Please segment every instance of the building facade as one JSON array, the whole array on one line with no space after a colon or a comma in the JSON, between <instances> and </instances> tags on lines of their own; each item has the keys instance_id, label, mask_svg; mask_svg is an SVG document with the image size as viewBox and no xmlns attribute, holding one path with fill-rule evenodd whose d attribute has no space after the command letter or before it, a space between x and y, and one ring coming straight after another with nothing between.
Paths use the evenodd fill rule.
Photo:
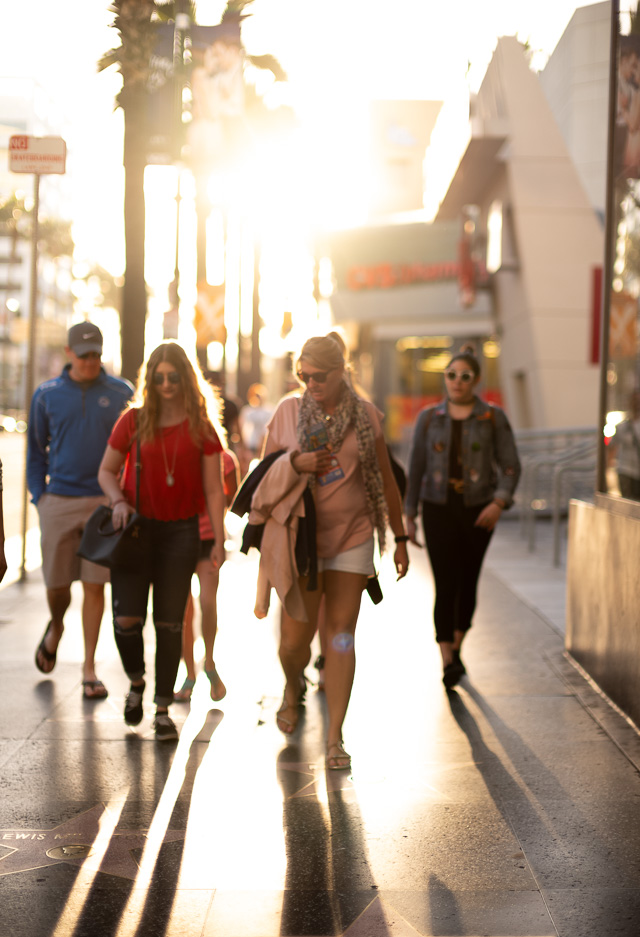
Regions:
<instances>
[{"instance_id":1,"label":"building facade","mask_svg":"<svg viewBox=\"0 0 640 937\"><path fill-rule=\"evenodd\" d=\"M476 205L481 239L486 243L488 266L491 274L495 331L500 347L499 368L502 394L515 427L542 429L591 425L597 408L599 371L591 349L597 306L594 295L594 271L603 264L603 228L555 118L539 77L530 69L525 49L513 36L500 38L482 85L470 104L470 137L452 181L441 199L436 221L461 217L467 205ZM604 173L604 148L600 169Z\"/></svg>"},{"instance_id":2,"label":"building facade","mask_svg":"<svg viewBox=\"0 0 640 937\"><path fill-rule=\"evenodd\" d=\"M431 221L422 215L373 219L369 227L333 235L326 249L334 264L336 290L330 300L334 320L351 331L364 378L368 360L376 361L368 390L390 415L388 430L393 442L405 441L414 412L443 392L437 375L453 352L471 342L483 365L482 395L504 405L516 428L546 429L593 425L598 402L599 372L594 336L599 328L598 272L602 266L608 72L609 3L577 10L542 74L532 71L526 49L513 36L500 39L479 91L469 97L468 127L452 124L446 105L440 110L427 144L425 164L425 203L438 206ZM430 168L450 162L444 177ZM452 143L462 138L464 144L452 158ZM426 281L416 272L422 264Z\"/></svg>"}]
</instances>

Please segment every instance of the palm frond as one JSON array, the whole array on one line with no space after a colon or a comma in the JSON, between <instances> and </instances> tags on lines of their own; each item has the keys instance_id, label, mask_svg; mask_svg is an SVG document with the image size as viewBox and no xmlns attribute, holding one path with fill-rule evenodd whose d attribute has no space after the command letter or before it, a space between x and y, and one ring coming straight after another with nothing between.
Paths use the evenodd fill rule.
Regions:
<instances>
[{"instance_id":1,"label":"palm frond","mask_svg":"<svg viewBox=\"0 0 640 937\"><path fill-rule=\"evenodd\" d=\"M112 49L102 55L97 64L97 70L100 72L114 65L118 65L122 54L122 47L117 47L119 48Z\"/></svg>"},{"instance_id":2,"label":"palm frond","mask_svg":"<svg viewBox=\"0 0 640 937\"><path fill-rule=\"evenodd\" d=\"M236 19L237 20L244 18L247 14L243 15L245 8L251 4L254 0L228 0L227 5L221 17L221 23Z\"/></svg>"},{"instance_id":3,"label":"palm frond","mask_svg":"<svg viewBox=\"0 0 640 937\"><path fill-rule=\"evenodd\" d=\"M115 15L112 27L118 31L121 42L120 46L105 53L97 63L98 72L115 65L123 78L123 87L116 99L116 106L125 106L130 96L145 88L148 80L150 59L156 42L158 19L154 18L157 5L153 0L115 0L110 8Z\"/></svg>"},{"instance_id":4,"label":"palm frond","mask_svg":"<svg viewBox=\"0 0 640 937\"><path fill-rule=\"evenodd\" d=\"M247 55L246 57L250 64L260 69L271 71L277 81L288 81L288 76L276 58L270 54L264 54L262 55Z\"/></svg>"}]
</instances>

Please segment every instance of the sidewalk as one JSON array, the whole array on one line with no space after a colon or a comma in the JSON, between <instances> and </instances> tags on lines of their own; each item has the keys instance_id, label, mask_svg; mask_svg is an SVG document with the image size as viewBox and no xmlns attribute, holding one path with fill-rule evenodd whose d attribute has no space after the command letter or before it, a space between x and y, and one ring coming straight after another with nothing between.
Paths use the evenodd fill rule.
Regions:
<instances>
[{"instance_id":1,"label":"sidewalk","mask_svg":"<svg viewBox=\"0 0 640 937\"><path fill-rule=\"evenodd\" d=\"M561 556L563 565L557 568L553 566L553 528L550 518L539 518L536 523L535 551L530 552L527 541L522 535L520 521L517 517L512 518L507 515L498 526L487 555L486 565L512 592L560 633L565 635L566 583L565 571L567 542L565 522L563 532Z\"/></svg>"},{"instance_id":2,"label":"sidewalk","mask_svg":"<svg viewBox=\"0 0 640 937\"><path fill-rule=\"evenodd\" d=\"M299 728L289 742L274 727L283 684L276 656L277 608L262 622L252 617L256 561L233 552L221 575L219 636L215 661L230 692L220 704L211 704L204 679L199 677L192 705L172 707L182 735L178 747L158 745L151 734L151 692L140 731L129 731L122 720L124 680L106 615L98 648L99 673L112 694L106 702L82 702L79 594L75 592L54 674L46 679L34 667L33 656L47 619L40 570L0 590L0 661L4 717L0 731L0 936L5 937L250 937L345 935L349 937L637 937L640 911L640 743L636 732L567 661L562 651L563 572L554 570L541 545L533 558L506 522L493 541L481 583L478 612L464 655L469 673L455 693L445 694L430 621L433 588L425 554L412 550L410 576L396 585L389 559L382 562L383 603L376 608L365 598L358 633L358 670L344 738L353 759L353 775L324 770L323 736L326 714L323 694L311 686ZM153 633L147 624L148 670L153 673Z\"/></svg>"}]
</instances>

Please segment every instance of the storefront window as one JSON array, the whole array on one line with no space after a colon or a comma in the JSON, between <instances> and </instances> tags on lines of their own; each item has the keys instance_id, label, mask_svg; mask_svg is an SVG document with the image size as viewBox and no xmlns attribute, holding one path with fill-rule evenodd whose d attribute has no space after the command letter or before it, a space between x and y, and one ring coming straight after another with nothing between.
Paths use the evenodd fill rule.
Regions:
<instances>
[{"instance_id":1,"label":"storefront window","mask_svg":"<svg viewBox=\"0 0 640 937\"><path fill-rule=\"evenodd\" d=\"M495 337L483 337L471 334L467 337L437 336L413 336L397 340L395 347L395 370L398 376L398 392L387 396L385 402L385 432L389 442L401 445L408 442L418 413L423 407L436 405L444 398L444 372L452 357L464 346L469 345L473 348L481 366L480 396L488 402L502 407L502 397L499 381L499 367L500 343Z\"/></svg>"},{"instance_id":2,"label":"storefront window","mask_svg":"<svg viewBox=\"0 0 640 937\"><path fill-rule=\"evenodd\" d=\"M636 35L628 13L619 17L620 32L617 37L615 115L611 114L612 156L609 174L608 270L605 274L605 287L608 297L605 312L603 395L604 404L603 425L604 457L601 485L607 493L640 502L640 348L638 337L640 282L640 32Z\"/></svg>"}]
</instances>

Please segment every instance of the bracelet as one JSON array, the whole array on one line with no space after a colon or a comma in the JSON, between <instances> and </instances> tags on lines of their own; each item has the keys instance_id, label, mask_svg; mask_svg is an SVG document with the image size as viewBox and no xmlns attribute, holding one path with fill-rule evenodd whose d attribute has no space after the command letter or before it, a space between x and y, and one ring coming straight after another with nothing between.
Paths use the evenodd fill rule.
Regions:
<instances>
[{"instance_id":1,"label":"bracelet","mask_svg":"<svg viewBox=\"0 0 640 937\"><path fill-rule=\"evenodd\" d=\"M123 497L112 502L111 506L112 510L117 504L122 503L128 503L128 499Z\"/></svg>"},{"instance_id":2,"label":"bracelet","mask_svg":"<svg viewBox=\"0 0 640 937\"><path fill-rule=\"evenodd\" d=\"M395 536L395 542L397 543L401 543L408 542L410 538L409 537L408 535L404 534L403 535Z\"/></svg>"},{"instance_id":3,"label":"bracelet","mask_svg":"<svg viewBox=\"0 0 640 937\"><path fill-rule=\"evenodd\" d=\"M500 500L494 498L492 503L493 503L497 505L502 510L504 510L506 506L504 502Z\"/></svg>"}]
</instances>

